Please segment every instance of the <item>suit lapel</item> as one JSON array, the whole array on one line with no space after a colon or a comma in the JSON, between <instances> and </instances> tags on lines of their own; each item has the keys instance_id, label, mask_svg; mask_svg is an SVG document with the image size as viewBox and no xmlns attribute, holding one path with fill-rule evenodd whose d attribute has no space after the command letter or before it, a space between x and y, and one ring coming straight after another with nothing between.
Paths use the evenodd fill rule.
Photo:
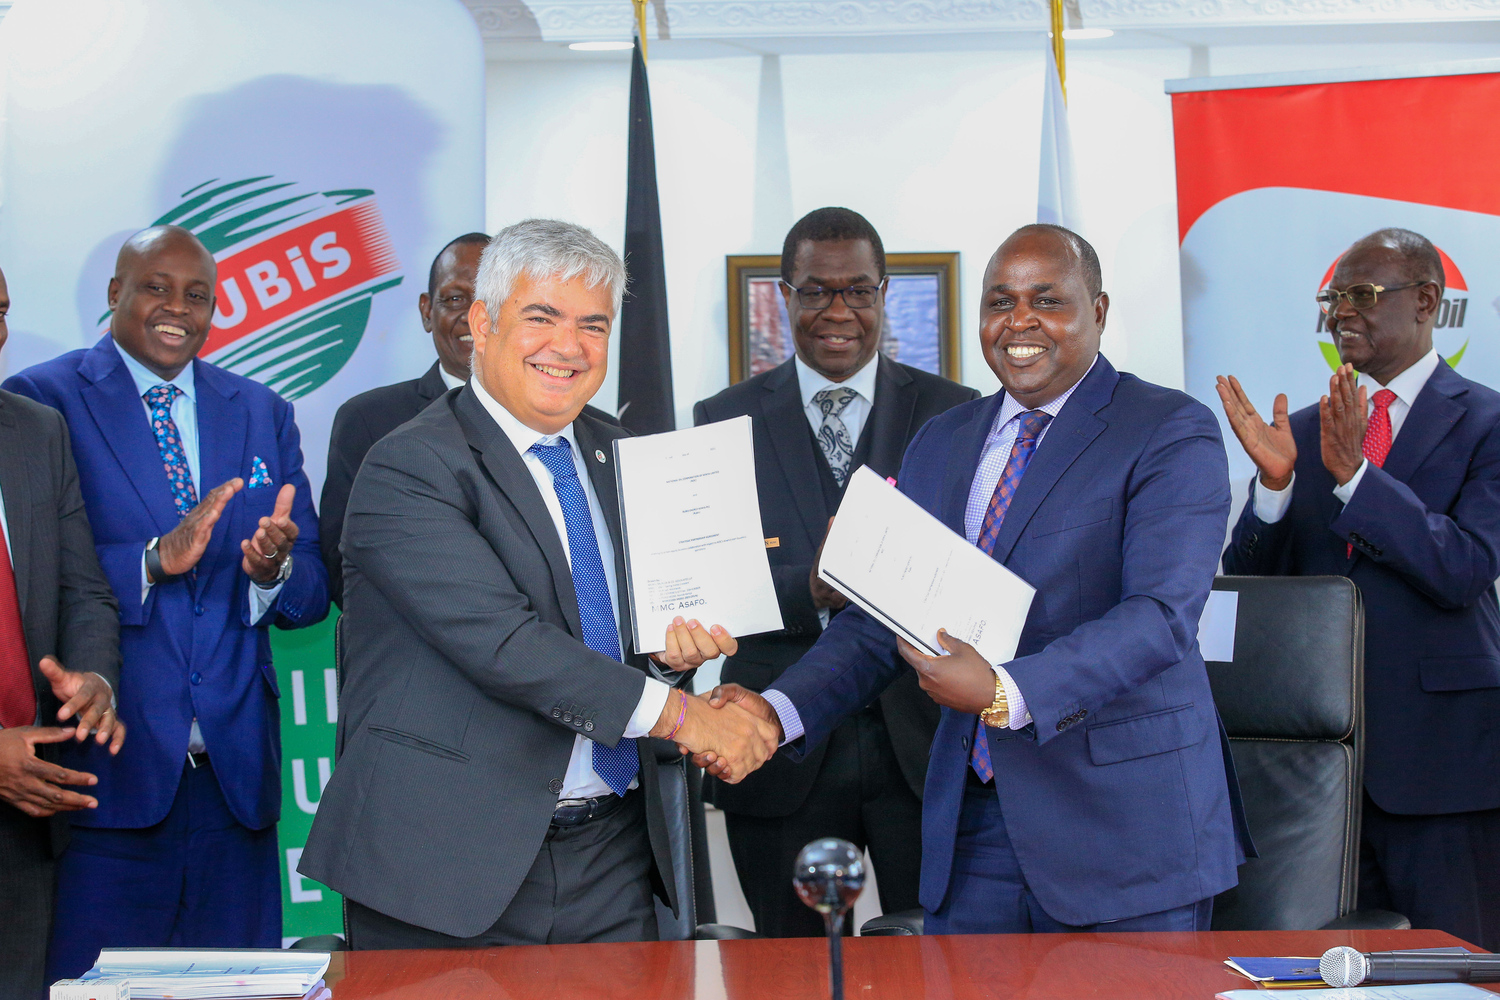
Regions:
<instances>
[{"instance_id":1,"label":"suit lapel","mask_svg":"<svg viewBox=\"0 0 1500 1000\"><path fill-rule=\"evenodd\" d=\"M417 382L416 390L418 395L422 400L429 402L448 391L442 376L439 362L435 362L432 366Z\"/></svg>"},{"instance_id":2,"label":"suit lapel","mask_svg":"<svg viewBox=\"0 0 1500 1000\"><path fill-rule=\"evenodd\" d=\"M1101 354L1097 362L1053 420L1025 472L1008 507L993 553L995 560L1005 562L1025 527L1058 480L1108 425L1096 414L1109 401L1120 376Z\"/></svg>"},{"instance_id":3,"label":"suit lapel","mask_svg":"<svg viewBox=\"0 0 1500 1000\"><path fill-rule=\"evenodd\" d=\"M253 456L247 454L249 414L233 381L222 377L219 370L203 362L194 360L194 373L199 445L199 480L197 490L200 502L209 490L237 476L248 479ZM229 502L236 515L224 518L216 526L200 566L216 567L231 533L238 534L234 544L253 535L254 526L241 524L239 515L247 509L242 497L237 497ZM201 588L206 582L207 573L198 573L194 585ZM264 489L278 490L282 484L278 482Z\"/></svg>"},{"instance_id":4,"label":"suit lapel","mask_svg":"<svg viewBox=\"0 0 1500 1000\"><path fill-rule=\"evenodd\" d=\"M871 411L856 451L855 467L862 461L883 476L894 476L898 473L910 433L918 396L915 380L901 366L882 355L877 355L877 370L875 394Z\"/></svg>"},{"instance_id":5,"label":"suit lapel","mask_svg":"<svg viewBox=\"0 0 1500 1000\"><path fill-rule=\"evenodd\" d=\"M146 508L158 535L165 534L178 524L179 519L157 443L151 432L143 401L111 338L107 334L91 351L79 368L79 373L86 381L80 394L92 417L99 432L110 448L128 481Z\"/></svg>"},{"instance_id":6,"label":"suit lapel","mask_svg":"<svg viewBox=\"0 0 1500 1000\"><path fill-rule=\"evenodd\" d=\"M500 491L521 516L548 563L557 600L570 632L581 641L583 635L571 572L561 540L534 479L512 443L468 386L458 394L455 411L466 438L472 448L480 453L480 461Z\"/></svg>"},{"instance_id":7,"label":"suit lapel","mask_svg":"<svg viewBox=\"0 0 1500 1000\"><path fill-rule=\"evenodd\" d=\"M625 543L619 505L617 474L611 441L595 435L587 417L581 416L573 423L574 433L609 532L614 553L614 568L618 605L617 610L622 652L628 661L633 652L633 620L629 598L629 581L625 556Z\"/></svg>"},{"instance_id":8,"label":"suit lapel","mask_svg":"<svg viewBox=\"0 0 1500 1000\"><path fill-rule=\"evenodd\" d=\"M1441 361L1419 394L1394 441L1382 469L1399 481L1406 482L1468 410L1461 398L1468 392L1465 380L1454 372L1445 361Z\"/></svg>"},{"instance_id":9,"label":"suit lapel","mask_svg":"<svg viewBox=\"0 0 1500 1000\"><path fill-rule=\"evenodd\" d=\"M19 606L24 623L29 586L29 559L31 508L31 478L27 466L26 450L38 443L20 440L16 433L17 422L11 409L0 398L0 491L3 495L9 542L9 555L14 572Z\"/></svg>"},{"instance_id":10,"label":"suit lapel","mask_svg":"<svg viewBox=\"0 0 1500 1000\"><path fill-rule=\"evenodd\" d=\"M767 434L809 538L817 541L823 538L831 512L826 509L812 438L802 402L794 360L788 360L774 371L764 385L767 395L762 398L761 407Z\"/></svg>"}]
</instances>

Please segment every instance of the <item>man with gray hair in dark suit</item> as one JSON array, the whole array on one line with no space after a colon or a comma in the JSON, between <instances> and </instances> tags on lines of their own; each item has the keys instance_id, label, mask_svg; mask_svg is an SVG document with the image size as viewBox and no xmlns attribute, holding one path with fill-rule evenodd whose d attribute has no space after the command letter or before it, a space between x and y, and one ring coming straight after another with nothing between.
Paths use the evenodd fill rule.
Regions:
<instances>
[{"instance_id":1,"label":"man with gray hair in dark suit","mask_svg":"<svg viewBox=\"0 0 1500 1000\"><path fill-rule=\"evenodd\" d=\"M777 748L774 728L743 710L716 711L684 690L688 670L738 648L724 628L676 619L654 660L633 654L611 442L629 432L582 412L605 377L609 338L625 286L624 264L587 229L553 220L528 220L501 231L483 253L471 315L473 379L373 446L354 481L344 526L346 650L337 768L325 791L298 870L346 895L350 944L357 949L453 947L655 939L654 891L671 909L691 887L674 884L656 761L664 752L709 750L730 760L731 779L760 765Z\"/></svg>"}]
</instances>

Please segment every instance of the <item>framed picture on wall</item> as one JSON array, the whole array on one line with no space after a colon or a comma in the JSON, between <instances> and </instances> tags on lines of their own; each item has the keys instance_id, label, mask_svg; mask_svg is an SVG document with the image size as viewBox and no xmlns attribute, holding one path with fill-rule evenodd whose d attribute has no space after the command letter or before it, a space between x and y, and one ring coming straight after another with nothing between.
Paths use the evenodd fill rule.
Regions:
<instances>
[{"instance_id":1,"label":"framed picture on wall","mask_svg":"<svg viewBox=\"0 0 1500 1000\"><path fill-rule=\"evenodd\" d=\"M880 350L892 359L960 382L961 374L958 344L959 300L957 252L886 254L888 280ZM791 324L779 285L780 255L734 255L726 256L730 385L769 370L791 358L794 352Z\"/></svg>"}]
</instances>

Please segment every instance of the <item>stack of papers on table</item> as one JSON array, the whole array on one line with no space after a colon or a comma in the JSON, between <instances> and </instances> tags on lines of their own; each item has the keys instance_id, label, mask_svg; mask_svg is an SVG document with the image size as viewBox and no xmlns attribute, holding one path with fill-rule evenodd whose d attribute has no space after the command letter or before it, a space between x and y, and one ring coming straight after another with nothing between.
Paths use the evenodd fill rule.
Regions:
<instances>
[{"instance_id":1,"label":"stack of papers on table","mask_svg":"<svg viewBox=\"0 0 1500 1000\"><path fill-rule=\"evenodd\" d=\"M310 997L314 1000L323 992L322 980L331 959L330 953L266 949L195 950L183 949L107 949L102 951L94 967L81 978L82 983L98 979L122 979L128 981L130 1000L261 1000L265 998Z\"/></svg>"}]
</instances>

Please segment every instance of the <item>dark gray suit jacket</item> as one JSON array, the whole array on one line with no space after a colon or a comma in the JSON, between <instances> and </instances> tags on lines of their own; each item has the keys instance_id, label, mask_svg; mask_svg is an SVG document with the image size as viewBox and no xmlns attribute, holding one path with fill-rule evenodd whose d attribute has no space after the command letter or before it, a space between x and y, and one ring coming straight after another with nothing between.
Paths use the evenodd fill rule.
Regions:
<instances>
[{"instance_id":1,"label":"dark gray suit jacket","mask_svg":"<svg viewBox=\"0 0 1500 1000\"><path fill-rule=\"evenodd\" d=\"M298 870L362 904L404 922L456 936L474 936L492 925L511 901L542 845L578 734L613 746L623 734L646 683L646 658L629 655L623 665L585 646L567 556L535 482L508 438L468 387L447 394L371 448L353 485L344 533L345 645L337 767L324 793ZM573 426L614 543L617 580L626 580L611 443L628 432L584 413ZM678 757L675 748L663 741L641 740L641 781L660 896L675 911L677 896L655 761ZM622 649L632 649L628 609L620 608Z\"/></svg>"},{"instance_id":2,"label":"dark gray suit jacket","mask_svg":"<svg viewBox=\"0 0 1500 1000\"><path fill-rule=\"evenodd\" d=\"M723 679L760 692L815 644L822 630L809 588L810 569L838 502L830 504L821 477L831 477L805 416L794 359L729 388L694 406L695 425L746 415L752 416L758 496L765 537L779 540L768 552L785 630L742 638L738 653L723 666ZM930 418L981 395L976 390L879 355L874 402L856 447L852 467L867 465L882 476L896 476L909 442ZM821 767L826 746L820 745L800 765L779 754L740 784L730 785L709 778L710 800L727 810L760 817L787 816L802 806ZM938 721L939 707L921 690L912 671L881 695L882 713L903 774L916 796L922 797L930 746Z\"/></svg>"},{"instance_id":3,"label":"dark gray suit jacket","mask_svg":"<svg viewBox=\"0 0 1500 1000\"><path fill-rule=\"evenodd\" d=\"M98 673L120 691L119 619L117 603L98 561L79 486L67 426L59 411L0 389L0 480L22 620L37 699L39 725L55 725L59 703L37 665L43 656L54 655L68 670ZM68 813L59 813L49 820L53 853L60 854L67 841ZM57 743L38 747L43 759L56 760ZM0 803L0 809L15 810L7 803Z\"/></svg>"}]
</instances>

